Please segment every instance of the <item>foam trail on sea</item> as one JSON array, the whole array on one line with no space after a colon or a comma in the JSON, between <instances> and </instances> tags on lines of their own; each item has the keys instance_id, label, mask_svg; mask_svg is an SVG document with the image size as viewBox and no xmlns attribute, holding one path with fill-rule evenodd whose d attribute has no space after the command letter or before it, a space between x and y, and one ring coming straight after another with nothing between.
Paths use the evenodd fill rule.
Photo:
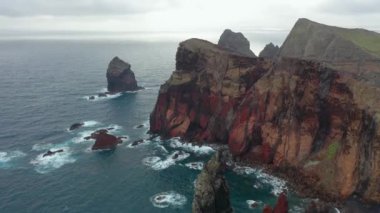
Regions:
<instances>
[{"instance_id":1,"label":"foam trail on sea","mask_svg":"<svg viewBox=\"0 0 380 213\"><path fill-rule=\"evenodd\" d=\"M196 170L202 170L204 166L204 163L202 162L189 162L191 163L186 163L185 166L191 169Z\"/></svg>"},{"instance_id":2,"label":"foam trail on sea","mask_svg":"<svg viewBox=\"0 0 380 213\"><path fill-rule=\"evenodd\" d=\"M9 163L10 163L14 160L25 156L27 155L23 152L18 150L14 151L10 151L8 152L2 151L0 151L0 168L5 168L9 167Z\"/></svg>"},{"instance_id":3,"label":"foam trail on sea","mask_svg":"<svg viewBox=\"0 0 380 213\"><path fill-rule=\"evenodd\" d=\"M174 191L170 191L166 192L162 192L154 195L150 198L150 200L155 207L160 208L168 208L166 207L178 208L182 207L187 202L187 198L185 196L178 193Z\"/></svg>"},{"instance_id":4,"label":"foam trail on sea","mask_svg":"<svg viewBox=\"0 0 380 213\"><path fill-rule=\"evenodd\" d=\"M87 127L91 127L96 126L100 124L100 122L91 120L89 121L84 121L83 123L84 125L82 126Z\"/></svg>"},{"instance_id":5,"label":"foam trail on sea","mask_svg":"<svg viewBox=\"0 0 380 213\"><path fill-rule=\"evenodd\" d=\"M262 202L261 201L249 200L246 201L246 202L249 208L251 209L255 209L257 205L258 206L262 204Z\"/></svg>"},{"instance_id":6,"label":"foam trail on sea","mask_svg":"<svg viewBox=\"0 0 380 213\"><path fill-rule=\"evenodd\" d=\"M190 143L187 143L181 142L179 138L173 138L169 140L169 146L173 148L178 149L179 148L187 151L190 152L201 155L211 154L212 153L216 151L212 148L212 147L204 145L202 146L194 145Z\"/></svg>"},{"instance_id":7,"label":"foam trail on sea","mask_svg":"<svg viewBox=\"0 0 380 213\"><path fill-rule=\"evenodd\" d=\"M99 101L113 99L120 97L123 94L121 93L117 93L113 94L106 94L106 96L98 96L98 94L93 95L85 96L83 98L89 101ZM92 97L93 99L90 98Z\"/></svg>"},{"instance_id":8,"label":"foam trail on sea","mask_svg":"<svg viewBox=\"0 0 380 213\"><path fill-rule=\"evenodd\" d=\"M143 159L143 164L150 167L155 170L161 170L166 169L176 164L176 162L181 161L189 157L190 155L191 154L181 151L175 151L164 160L160 160L162 159L156 156L150 157L148 157Z\"/></svg>"},{"instance_id":9,"label":"foam trail on sea","mask_svg":"<svg viewBox=\"0 0 380 213\"><path fill-rule=\"evenodd\" d=\"M55 151L59 149L63 149L63 152L56 153L52 155L43 157L44 153L39 154L38 156L30 161L31 164L35 166L35 170L39 173L44 174L61 167L66 164L73 163L77 160L73 157L69 147L59 147L61 148L56 148L50 151Z\"/></svg>"}]
</instances>

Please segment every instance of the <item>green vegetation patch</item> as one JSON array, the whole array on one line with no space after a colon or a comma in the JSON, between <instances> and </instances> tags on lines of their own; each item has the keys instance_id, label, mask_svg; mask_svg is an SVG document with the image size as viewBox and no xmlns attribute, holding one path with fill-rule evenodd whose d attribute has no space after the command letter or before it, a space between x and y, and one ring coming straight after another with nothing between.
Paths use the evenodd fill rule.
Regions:
<instances>
[{"instance_id":1,"label":"green vegetation patch","mask_svg":"<svg viewBox=\"0 0 380 213\"><path fill-rule=\"evenodd\" d=\"M332 160L335 157L338 150L340 146L340 145L338 141L336 141L332 143L328 146L327 153L327 158L328 160Z\"/></svg>"},{"instance_id":2,"label":"green vegetation patch","mask_svg":"<svg viewBox=\"0 0 380 213\"><path fill-rule=\"evenodd\" d=\"M375 56L380 58L380 34L378 33L360 29L356 29L350 30L341 29L337 31L342 37L352 42L364 50Z\"/></svg>"}]
</instances>

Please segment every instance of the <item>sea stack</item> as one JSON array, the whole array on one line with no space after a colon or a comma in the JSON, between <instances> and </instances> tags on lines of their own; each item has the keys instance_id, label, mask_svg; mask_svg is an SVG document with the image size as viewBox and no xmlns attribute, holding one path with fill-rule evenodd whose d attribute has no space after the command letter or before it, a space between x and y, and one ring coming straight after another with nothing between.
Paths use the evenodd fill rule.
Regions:
<instances>
[{"instance_id":1,"label":"sea stack","mask_svg":"<svg viewBox=\"0 0 380 213\"><path fill-rule=\"evenodd\" d=\"M275 58L279 52L280 49L279 46L275 45L271 42L272 43L267 44L261 52L260 51L259 57L271 58Z\"/></svg>"},{"instance_id":2,"label":"sea stack","mask_svg":"<svg viewBox=\"0 0 380 213\"><path fill-rule=\"evenodd\" d=\"M220 37L218 44L220 47L235 54L248 57L256 57L256 55L251 51L250 47L250 43L248 40L242 33L238 32L234 32L230 29L226 29L222 34Z\"/></svg>"},{"instance_id":3,"label":"sea stack","mask_svg":"<svg viewBox=\"0 0 380 213\"><path fill-rule=\"evenodd\" d=\"M230 203L229 189L224 177L225 163L222 158L222 154L219 150L209 161L205 166L202 171L198 176L196 182L195 189L195 193L192 205L192 213L229 213L233 212Z\"/></svg>"},{"instance_id":4,"label":"sea stack","mask_svg":"<svg viewBox=\"0 0 380 213\"><path fill-rule=\"evenodd\" d=\"M131 69L131 65L117 57L114 57L109 64L106 75L108 84L107 88L108 88L109 93L113 93L129 91L135 91L141 89L137 84L134 73Z\"/></svg>"}]
</instances>

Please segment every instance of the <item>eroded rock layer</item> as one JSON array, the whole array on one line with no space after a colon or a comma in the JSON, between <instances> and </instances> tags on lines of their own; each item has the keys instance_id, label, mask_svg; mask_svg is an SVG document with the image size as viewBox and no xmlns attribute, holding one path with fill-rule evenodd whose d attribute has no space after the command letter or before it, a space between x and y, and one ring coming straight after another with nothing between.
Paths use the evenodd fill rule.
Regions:
<instances>
[{"instance_id":1,"label":"eroded rock layer","mask_svg":"<svg viewBox=\"0 0 380 213\"><path fill-rule=\"evenodd\" d=\"M189 140L228 144L231 152L234 156L247 159L251 161L272 164L279 168L290 168L297 172L300 176L304 176L309 187L335 198L344 199L355 193L368 201L380 202L380 129L378 124L380 120L380 90L376 85L368 83L351 72L347 72L341 66L339 71L316 62L287 58L283 57L275 62L268 59L243 57L232 54L209 42L197 39L190 39L180 44L176 56L176 70L165 84L161 86L157 102L150 119L150 131L166 137L179 136Z\"/></svg>"}]
</instances>

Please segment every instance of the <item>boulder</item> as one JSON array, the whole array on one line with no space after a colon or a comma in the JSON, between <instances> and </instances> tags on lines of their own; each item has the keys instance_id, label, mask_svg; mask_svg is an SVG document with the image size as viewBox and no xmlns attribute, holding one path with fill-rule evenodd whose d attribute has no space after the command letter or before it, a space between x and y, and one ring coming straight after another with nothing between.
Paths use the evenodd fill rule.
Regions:
<instances>
[{"instance_id":1,"label":"boulder","mask_svg":"<svg viewBox=\"0 0 380 213\"><path fill-rule=\"evenodd\" d=\"M137 81L136 81L134 72L131 70L131 66L129 63L125 62L117 57L114 57L109 64L106 75L108 84L107 88L110 93L115 93L119 92L132 91L138 90L142 88L137 85Z\"/></svg>"},{"instance_id":2,"label":"boulder","mask_svg":"<svg viewBox=\"0 0 380 213\"><path fill-rule=\"evenodd\" d=\"M222 34L217 45L235 54L248 57L256 57L256 56L252 51L250 48L250 43L248 40L242 33L238 32L234 32L230 29L226 29Z\"/></svg>"}]
</instances>

